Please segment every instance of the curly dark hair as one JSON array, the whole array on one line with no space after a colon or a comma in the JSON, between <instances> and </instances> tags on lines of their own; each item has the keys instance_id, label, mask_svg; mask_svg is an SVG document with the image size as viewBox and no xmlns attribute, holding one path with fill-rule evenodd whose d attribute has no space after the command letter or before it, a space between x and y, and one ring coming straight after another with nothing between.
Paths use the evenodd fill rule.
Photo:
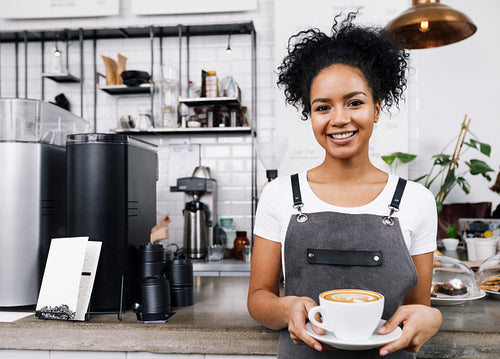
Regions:
<instances>
[{"instance_id":1,"label":"curly dark hair","mask_svg":"<svg viewBox=\"0 0 500 359\"><path fill-rule=\"evenodd\" d=\"M331 37L315 28L302 31L290 37L288 44L288 54L278 68L279 74L277 85L284 88L286 102L302 110L303 120L307 119L311 109L310 104L310 88L313 80L321 70L333 64L343 64L358 68L363 74L372 92L374 101L382 100L382 108L389 110L394 103L399 109L399 103L407 84L406 74L409 54L395 43L383 29L357 26L352 23L358 12L350 12L343 21L339 22L338 18L342 15L337 15L333 24Z\"/></svg>"}]
</instances>

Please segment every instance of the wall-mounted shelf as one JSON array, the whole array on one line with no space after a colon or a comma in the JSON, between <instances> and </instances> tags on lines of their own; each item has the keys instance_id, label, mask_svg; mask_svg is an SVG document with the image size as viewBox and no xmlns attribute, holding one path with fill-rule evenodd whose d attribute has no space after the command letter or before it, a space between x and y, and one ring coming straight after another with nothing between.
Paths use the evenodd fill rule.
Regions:
<instances>
[{"instance_id":1,"label":"wall-mounted shelf","mask_svg":"<svg viewBox=\"0 0 500 359\"><path fill-rule=\"evenodd\" d=\"M51 41L60 40L60 36L63 31L72 39L79 38L81 33L82 40L95 39L114 39L137 38L146 38L150 36L150 28L153 32L153 36L158 37L176 37L182 34L185 36L199 36L251 34L255 31L254 26L252 22L245 22L241 23L196 25L153 26L149 27L134 27L112 28L90 29L71 29L63 30L59 29L55 30L50 29L44 30L14 31L1 31L1 38L2 42L18 42L23 41L24 35L27 42Z\"/></svg>"},{"instance_id":2,"label":"wall-mounted shelf","mask_svg":"<svg viewBox=\"0 0 500 359\"><path fill-rule=\"evenodd\" d=\"M80 79L73 75L68 72L64 72L62 73L43 73L40 75L44 78L47 78L57 82L66 83L79 83Z\"/></svg>"},{"instance_id":3,"label":"wall-mounted shelf","mask_svg":"<svg viewBox=\"0 0 500 359\"><path fill-rule=\"evenodd\" d=\"M182 97L178 99L178 102L184 104L188 106L192 106L215 105L225 105L229 107L240 107L240 102L239 98L234 97L210 97L188 98L182 98Z\"/></svg>"},{"instance_id":4,"label":"wall-mounted shelf","mask_svg":"<svg viewBox=\"0 0 500 359\"><path fill-rule=\"evenodd\" d=\"M147 130L137 129L126 129L120 128L111 130L114 132L128 134L211 134L209 133L218 134L251 134L252 130L250 127L210 127L212 128L204 127L200 127L196 128L152 128Z\"/></svg>"},{"instance_id":5,"label":"wall-mounted shelf","mask_svg":"<svg viewBox=\"0 0 500 359\"><path fill-rule=\"evenodd\" d=\"M116 85L97 86L99 87L97 88L111 95L116 95L139 94L149 94L151 90L151 84L142 84L138 86Z\"/></svg>"}]
</instances>

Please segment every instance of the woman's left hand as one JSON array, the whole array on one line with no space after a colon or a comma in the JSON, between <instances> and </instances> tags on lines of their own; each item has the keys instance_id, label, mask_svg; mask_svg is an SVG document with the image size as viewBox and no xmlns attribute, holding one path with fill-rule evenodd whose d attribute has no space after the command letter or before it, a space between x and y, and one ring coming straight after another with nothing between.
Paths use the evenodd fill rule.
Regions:
<instances>
[{"instance_id":1,"label":"woman's left hand","mask_svg":"<svg viewBox=\"0 0 500 359\"><path fill-rule=\"evenodd\" d=\"M394 314L378 331L381 334L388 334L401 324L403 324L403 331L401 337L395 341L388 344L382 347L379 352L381 356L383 356L401 349L411 352L417 352L426 341L439 331L442 323L442 316L439 310L425 305L413 304L400 306Z\"/></svg>"}]
</instances>

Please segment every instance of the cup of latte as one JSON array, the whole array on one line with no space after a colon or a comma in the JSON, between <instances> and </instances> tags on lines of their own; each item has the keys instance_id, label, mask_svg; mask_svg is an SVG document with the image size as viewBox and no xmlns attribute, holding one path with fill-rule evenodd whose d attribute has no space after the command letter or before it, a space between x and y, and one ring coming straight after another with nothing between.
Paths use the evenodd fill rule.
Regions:
<instances>
[{"instance_id":1,"label":"cup of latte","mask_svg":"<svg viewBox=\"0 0 500 359\"><path fill-rule=\"evenodd\" d=\"M319 299L320 305L310 309L308 315L310 322L318 327L331 332L340 340L358 342L369 338L373 333L377 327L381 318L384 307L384 297L382 294L372 291L357 289L342 289L326 291L320 294ZM318 312L321 316L321 322L315 319Z\"/></svg>"}]
</instances>

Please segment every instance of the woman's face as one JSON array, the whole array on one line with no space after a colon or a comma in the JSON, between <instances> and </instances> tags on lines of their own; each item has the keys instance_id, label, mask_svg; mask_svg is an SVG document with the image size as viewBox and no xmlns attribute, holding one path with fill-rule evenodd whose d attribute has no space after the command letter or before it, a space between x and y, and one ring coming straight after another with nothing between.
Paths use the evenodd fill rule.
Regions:
<instances>
[{"instance_id":1,"label":"woman's face","mask_svg":"<svg viewBox=\"0 0 500 359\"><path fill-rule=\"evenodd\" d=\"M360 69L340 64L334 64L320 71L318 75L314 78L310 90L312 128L316 139L331 157L344 160L357 158L361 156L368 156L369 140L380 113L381 102L374 102L371 90Z\"/></svg>"}]
</instances>

